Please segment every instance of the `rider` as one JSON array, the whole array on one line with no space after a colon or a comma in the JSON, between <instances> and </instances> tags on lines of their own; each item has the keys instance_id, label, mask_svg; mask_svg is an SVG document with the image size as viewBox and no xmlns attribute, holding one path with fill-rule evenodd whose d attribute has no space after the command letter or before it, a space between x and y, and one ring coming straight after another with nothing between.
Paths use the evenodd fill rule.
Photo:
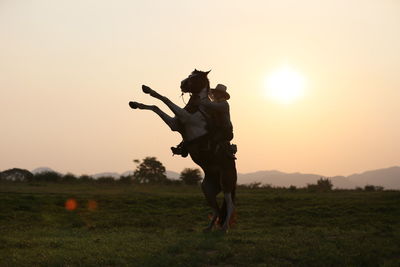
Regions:
<instances>
[{"instance_id":1,"label":"rider","mask_svg":"<svg viewBox=\"0 0 400 267\"><path fill-rule=\"evenodd\" d=\"M233 129L230 117L229 105L227 101L230 99L230 95L226 92L227 88L226 85L218 84L215 89L210 89L209 98L200 99L200 108L203 107L207 113L211 115L212 125L210 125L211 146L216 152L219 148L221 143L225 141L230 142L233 138ZM184 158L188 155L183 142L176 147L171 147L172 153L182 155Z\"/></svg>"},{"instance_id":2,"label":"rider","mask_svg":"<svg viewBox=\"0 0 400 267\"><path fill-rule=\"evenodd\" d=\"M224 141L231 141L233 138L233 129L232 124L230 118L230 109L229 105L227 101L230 99L230 95L226 92L228 88L224 85L218 84L215 89L210 89L210 97L212 101L211 102L209 98L201 99L200 105L204 107L208 112L212 114L214 125L213 133L211 133L212 138L211 139L216 146Z\"/></svg>"}]
</instances>

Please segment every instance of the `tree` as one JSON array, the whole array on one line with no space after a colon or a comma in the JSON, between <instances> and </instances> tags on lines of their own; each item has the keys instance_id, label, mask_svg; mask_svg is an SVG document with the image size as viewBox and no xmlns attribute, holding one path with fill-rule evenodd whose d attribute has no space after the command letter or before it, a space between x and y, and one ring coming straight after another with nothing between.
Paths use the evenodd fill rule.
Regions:
<instances>
[{"instance_id":1,"label":"tree","mask_svg":"<svg viewBox=\"0 0 400 267\"><path fill-rule=\"evenodd\" d=\"M198 184L201 180L202 179L201 172L199 169L195 168L186 168L181 172L180 176L180 180L182 180L184 184L193 185Z\"/></svg>"},{"instance_id":2,"label":"tree","mask_svg":"<svg viewBox=\"0 0 400 267\"><path fill-rule=\"evenodd\" d=\"M79 182L91 182L95 180L90 176L88 175L81 175L78 179Z\"/></svg>"},{"instance_id":3,"label":"tree","mask_svg":"<svg viewBox=\"0 0 400 267\"><path fill-rule=\"evenodd\" d=\"M62 177L62 181L65 182L75 182L77 181L77 177L73 174L72 173L68 173Z\"/></svg>"},{"instance_id":4,"label":"tree","mask_svg":"<svg viewBox=\"0 0 400 267\"><path fill-rule=\"evenodd\" d=\"M139 164L134 172L133 177L134 182L141 183L162 183L166 181L167 179L166 174L166 170L162 163L155 158L157 157L147 157Z\"/></svg>"},{"instance_id":5,"label":"tree","mask_svg":"<svg viewBox=\"0 0 400 267\"><path fill-rule=\"evenodd\" d=\"M327 191L331 191L333 186L333 185L330 179L329 178L325 178L325 180L322 176L317 182L317 184L309 184L307 185L307 189L311 191L320 191L324 192Z\"/></svg>"},{"instance_id":6,"label":"tree","mask_svg":"<svg viewBox=\"0 0 400 267\"><path fill-rule=\"evenodd\" d=\"M9 169L0 173L0 180L11 181L31 181L33 177L33 174L27 170L23 169L15 168L11 169Z\"/></svg>"}]
</instances>

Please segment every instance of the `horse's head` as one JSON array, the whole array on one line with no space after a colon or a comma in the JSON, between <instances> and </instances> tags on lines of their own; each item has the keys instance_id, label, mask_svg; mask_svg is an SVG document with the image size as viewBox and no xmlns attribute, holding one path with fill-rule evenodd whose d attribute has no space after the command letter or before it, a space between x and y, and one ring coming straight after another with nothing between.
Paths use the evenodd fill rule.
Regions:
<instances>
[{"instance_id":1,"label":"horse's head","mask_svg":"<svg viewBox=\"0 0 400 267\"><path fill-rule=\"evenodd\" d=\"M199 93L202 89L206 88L208 89L210 88L209 81L207 76L210 71L206 72L200 71L195 69L188 77L181 82L181 91L184 93L191 93L195 94Z\"/></svg>"}]
</instances>

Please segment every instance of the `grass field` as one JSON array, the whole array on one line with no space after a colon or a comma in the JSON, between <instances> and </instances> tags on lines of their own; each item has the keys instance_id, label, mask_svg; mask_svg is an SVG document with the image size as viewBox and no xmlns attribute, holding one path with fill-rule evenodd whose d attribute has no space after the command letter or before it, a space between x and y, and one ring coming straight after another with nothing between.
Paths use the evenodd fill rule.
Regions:
<instances>
[{"instance_id":1,"label":"grass field","mask_svg":"<svg viewBox=\"0 0 400 267\"><path fill-rule=\"evenodd\" d=\"M177 186L115 185L83 184L32 184L0 183L0 266L125 266L338 266L400 266L400 192L376 192L336 191L324 193L313 193L301 190L251 189L239 188L237 195L237 224L225 235L217 231L205 234L201 232L207 223L209 211L199 187ZM68 199L76 199L78 207L73 210L67 210L64 205Z\"/></svg>"}]
</instances>

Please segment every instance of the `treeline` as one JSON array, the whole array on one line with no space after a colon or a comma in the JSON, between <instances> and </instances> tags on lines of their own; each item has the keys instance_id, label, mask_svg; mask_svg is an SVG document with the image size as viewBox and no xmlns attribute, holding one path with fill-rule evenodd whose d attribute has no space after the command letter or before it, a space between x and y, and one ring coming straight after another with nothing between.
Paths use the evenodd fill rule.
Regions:
<instances>
[{"instance_id":1,"label":"treeline","mask_svg":"<svg viewBox=\"0 0 400 267\"><path fill-rule=\"evenodd\" d=\"M328 178L321 177L316 184L308 184L304 187L297 187L293 185L286 187L273 186L269 184L263 184L260 182L256 182L244 185L240 185L240 187L250 189L260 189L283 190L291 190L289 191L305 190L311 192L327 192L335 190L346 190L365 191L369 192L378 191L383 191L385 187L381 186L369 185L364 186L364 188L360 187L356 187L355 189L333 189L332 181Z\"/></svg>"},{"instance_id":2,"label":"treeline","mask_svg":"<svg viewBox=\"0 0 400 267\"><path fill-rule=\"evenodd\" d=\"M178 180L168 178L166 175L166 169L163 164L154 157L145 157L142 161L138 160L133 161L138 165L132 175L121 176L117 179L111 176L105 176L97 178L87 175L77 176L71 173L68 173L64 175L53 171L46 171L33 174L27 170L15 168L0 172L0 181L25 182L31 183L36 182L70 183L88 183L111 184L183 184L194 185L199 184L202 178L202 175L200 170L196 168L186 168L181 172Z\"/></svg>"},{"instance_id":3,"label":"treeline","mask_svg":"<svg viewBox=\"0 0 400 267\"><path fill-rule=\"evenodd\" d=\"M31 183L38 182L69 183L87 183L110 184L153 184L176 185L180 184L193 185L199 184L202 179L202 174L199 168L186 168L181 172L178 180L166 177L166 169L163 164L154 157L147 157L142 160L134 160L137 166L132 175L122 176L116 178L109 176L105 176L97 178L87 175L76 176L70 173L64 175L53 171L42 172L33 174L27 170L15 168L0 172L0 181L25 182ZM328 192L333 190L333 184L329 178L322 177L314 184L309 184L305 187L298 187L294 186L284 187L278 187L267 184L263 184L258 182L245 185L240 185L239 187L250 189L259 189L257 188L276 190L288 190L292 191L301 190L306 190L312 192ZM352 190L361 191L383 191L385 187L372 185L366 185L364 188L358 187ZM345 190L343 189L334 189L337 190Z\"/></svg>"}]
</instances>

